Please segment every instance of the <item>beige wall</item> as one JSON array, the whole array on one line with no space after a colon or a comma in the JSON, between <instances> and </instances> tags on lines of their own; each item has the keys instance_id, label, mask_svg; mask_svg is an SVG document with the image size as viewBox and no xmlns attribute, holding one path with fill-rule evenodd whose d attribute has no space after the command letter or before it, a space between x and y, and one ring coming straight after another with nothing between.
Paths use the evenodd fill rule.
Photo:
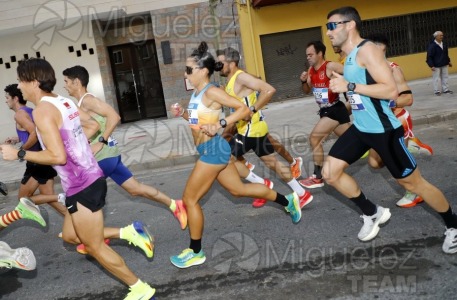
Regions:
<instances>
[{"instance_id":1,"label":"beige wall","mask_svg":"<svg viewBox=\"0 0 457 300\"><path fill-rule=\"evenodd\" d=\"M14 55L19 60L26 54L35 58L37 50L53 65L58 81L54 92L67 96L66 92L63 88L62 71L66 68L79 64L87 68L90 74L90 83L88 89L102 99L105 99L104 83L110 81L111 71L107 65L105 49L100 43L96 43L95 38L102 38L93 34L92 23L97 24L98 20L117 19L122 20L123 16L134 15L164 8L203 2L207 5L207 0L171 0L167 1L159 0L94 0L54 1L51 6L51 1L33 0L24 0L20 1L1 1L0 10L0 56L3 60L3 64L0 64L0 85L3 89L6 85L17 82L16 69L17 63L10 62L10 57ZM16 135L14 125L13 114L2 100L0 112L0 143L8 136ZM116 105L113 92L108 83L106 91L107 102ZM77 57L75 52L69 54L68 47L72 46L77 50L81 50L81 57ZM89 50L83 51L81 44L85 44L94 50L94 55L89 55ZM6 62L11 63L11 69L6 69ZM67 3L66 7L61 4Z\"/></svg>"},{"instance_id":2,"label":"beige wall","mask_svg":"<svg viewBox=\"0 0 457 300\"><path fill-rule=\"evenodd\" d=\"M101 83L100 70L98 66L97 54L94 40L86 35L81 35L79 39L74 42L65 38L60 35L56 35L53 40L51 45L44 45L38 50L45 59L51 63L56 73L57 83L55 89L56 93L66 96L68 95L64 88L62 71L66 68L76 65L82 65L87 68L91 76L89 89L104 99L103 87ZM18 60L22 59L24 54L28 54L31 57L36 57L36 51L31 47L36 39L33 33L21 33L13 35L1 37L0 57L3 59L3 63L0 67L0 86L2 90L2 99L4 99L4 95L3 90L6 85L17 82L16 69L19 62L11 63L9 58L14 55ZM0 104L0 142L4 140L7 136L16 135L14 126L13 113L2 100ZM75 50L81 50L81 57L77 57L75 52L71 53L67 50L69 46L73 46ZM94 54L89 56L89 50L83 51L81 44L87 44L87 49L94 48ZM11 68L6 70L5 63L10 62ZM30 102L29 106L34 107Z\"/></svg>"}]
</instances>

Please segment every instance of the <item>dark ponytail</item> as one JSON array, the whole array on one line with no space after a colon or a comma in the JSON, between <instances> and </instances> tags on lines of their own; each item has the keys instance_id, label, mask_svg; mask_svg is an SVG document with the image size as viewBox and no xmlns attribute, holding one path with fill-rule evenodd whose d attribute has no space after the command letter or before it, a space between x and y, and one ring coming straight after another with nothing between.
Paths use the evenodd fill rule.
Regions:
<instances>
[{"instance_id":1,"label":"dark ponytail","mask_svg":"<svg viewBox=\"0 0 457 300\"><path fill-rule=\"evenodd\" d=\"M206 42L202 41L198 47L198 48L194 50L190 56L197 63L200 68L204 68L208 69L209 73L208 75L211 76L214 72L222 69L222 66L216 66L216 63L214 58L208 50L208 46ZM215 68L220 67L220 69L218 70Z\"/></svg>"}]
</instances>

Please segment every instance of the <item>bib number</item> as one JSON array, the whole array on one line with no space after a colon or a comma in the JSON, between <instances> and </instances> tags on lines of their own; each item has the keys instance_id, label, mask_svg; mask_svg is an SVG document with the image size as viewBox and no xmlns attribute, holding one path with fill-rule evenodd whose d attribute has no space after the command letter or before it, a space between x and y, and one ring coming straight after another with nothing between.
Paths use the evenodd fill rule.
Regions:
<instances>
[{"instance_id":1,"label":"bib number","mask_svg":"<svg viewBox=\"0 0 457 300\"><path fill-rule=\"evenodd\" d=\"M347 92L347 95L349 99L349 102L351 105L352 110L365 110L365 107L359 94L358 94L351 92Z\"/></svg>"},{"instance_id":2,"label":"bib number","mask_svg":"<svg viewBox=\"0 0 457 300\"><path fill-rule=\"evenodd\" d=\"M315 99L316 103L321 104L328 104L329 102L328 88L313 88L313 92Z\"/></svg>"}]
</instances>

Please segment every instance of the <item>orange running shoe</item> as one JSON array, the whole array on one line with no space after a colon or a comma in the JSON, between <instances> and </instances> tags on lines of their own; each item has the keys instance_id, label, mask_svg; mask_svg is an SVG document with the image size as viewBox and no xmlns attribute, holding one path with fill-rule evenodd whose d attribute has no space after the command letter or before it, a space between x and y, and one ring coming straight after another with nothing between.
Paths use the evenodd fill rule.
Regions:
<instances>
[{"instance_id":1,"label":"orange running shoe","mask_svg":"<svg viewBox=\"0 0 457 300\"><path fill-rule=\"evenodd\" d=\"M296 157L295 159L296 163L295 164L290 166L292 175L294 179L295 178L296 179L300 177L302 173L302 169L303 161L301 157Z\"/></svg>"}]
</instances>

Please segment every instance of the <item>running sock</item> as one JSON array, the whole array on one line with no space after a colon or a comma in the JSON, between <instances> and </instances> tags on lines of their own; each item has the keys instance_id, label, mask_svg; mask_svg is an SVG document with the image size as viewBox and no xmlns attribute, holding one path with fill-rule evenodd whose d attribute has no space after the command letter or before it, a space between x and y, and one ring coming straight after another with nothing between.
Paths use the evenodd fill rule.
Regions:
<instances>
[{"instance_id":1,"label":"running sock","mask_svg":"<svg viewBox=\"0 0 457 300\"><path fill-rule=\"evenodd\" d=\"M134 284L129 287L133 289L134 289L134 288L140 284L141 284L141 280L139 278L138 281Z\"/></svg>"},{"instance_id":2,"label":"running sock","mask_svg":"<svg viewBox=\"0 0 457 300\"><path fill-rule=\"evenodd\" d=\"M289 204L289 202L285 196L279 193L277 193L276 199L273 201L285 207Z\"/></svg>"},{"instance_id":3,"label":"running sock","mask_svg":"<svg viewBox=\"0 0 457 300\"><path fill-rule=\"evenodd\" d=\"M314 176L315 174L316 178L321 179L322 177L322 166L316 165L314 165Z\"/></svg>"},{"instance_id":4,"label":"running sock","mask_svg":"<svg viewBox=\"0 0 457 300\"><path fill-rule=\"evenodd\" d=\"M11 224L12 223L20 219L22 219L22 217L21 213L17 210L14 210L10 212L5 214L0 217L0 226L5 228Z\"/></svg>"},{"instance_id":5,"label":"running sock","mask_svg":"<svg viewBox=\"0 0 457 300\"><path fill-rule=\"evenodd\" d=\"M296 164L296 160L297 159L293 158L293 162L289 164L291 165L289 166L294 166Z\"/></svg>"},{"instance_id":6,"label":"running sock","mask_svg":"<svg viewBox=\"0 0 457 300\"><path fill-rule=\"evenodd\" d=\"M368 200L363 193L362 191L361 193L358 197L350 198L362 211L363 214L367 216L372 216L377 212L377 208L375 204Z\"/></svg>"},{"instance_id":7,"label":"running sock","mask_svg":"<svg viewBox=\"0 0 457 300\"><path fill-rule=\"evenodd\" d=\"M246 178L245 179L252 183L259 183L264 184L264 179L260 177L251 171L250 172Z\"/></svg>"},{"instance_id":8,"label":"running sock","mask_svg":"<svg viewBox=\"0 0 457 300\"><path fill-rule=\"evenodd\" d=\"M305 193L306 192L301 186L296 179L292 179L291 181L287 183L293 190L295 192L300 196L303 196Z\"/></svg>"},{"instance_id":9,"label":"running sock","mask_svg":"<svg viewBox=\"0 0 457 300\"><path fill-rule=\"evenodd\" d=\"M439 213L442 218L444 221L446 228L456 228L457 230L457 216L452 212L452 208L450 206L449 208L446 212L440 213Z\"/></svg>"},{"instance_id":10,"label":"running sock","mask_svg":"<svg viewBox=\"0 0 457 300\"><path fill-rule=\"evenodd\" d=\"M172 211L170 212L175 212L176 208L176 203L174 199L171 199L171 203L169 207L169 209Z\"/></svg>"},{"instance_id":11,"label":"running sock","mask_svg":"<svg viewBox=\"0 0 457 300\"><path fill-rule=\"evenodd\" d=\"M201 239L196 240L192 239L191 239L189 248L193 250L194 253L198 253L200 252L202 247L201 246Z\"/></svg>"}]
</instances>

